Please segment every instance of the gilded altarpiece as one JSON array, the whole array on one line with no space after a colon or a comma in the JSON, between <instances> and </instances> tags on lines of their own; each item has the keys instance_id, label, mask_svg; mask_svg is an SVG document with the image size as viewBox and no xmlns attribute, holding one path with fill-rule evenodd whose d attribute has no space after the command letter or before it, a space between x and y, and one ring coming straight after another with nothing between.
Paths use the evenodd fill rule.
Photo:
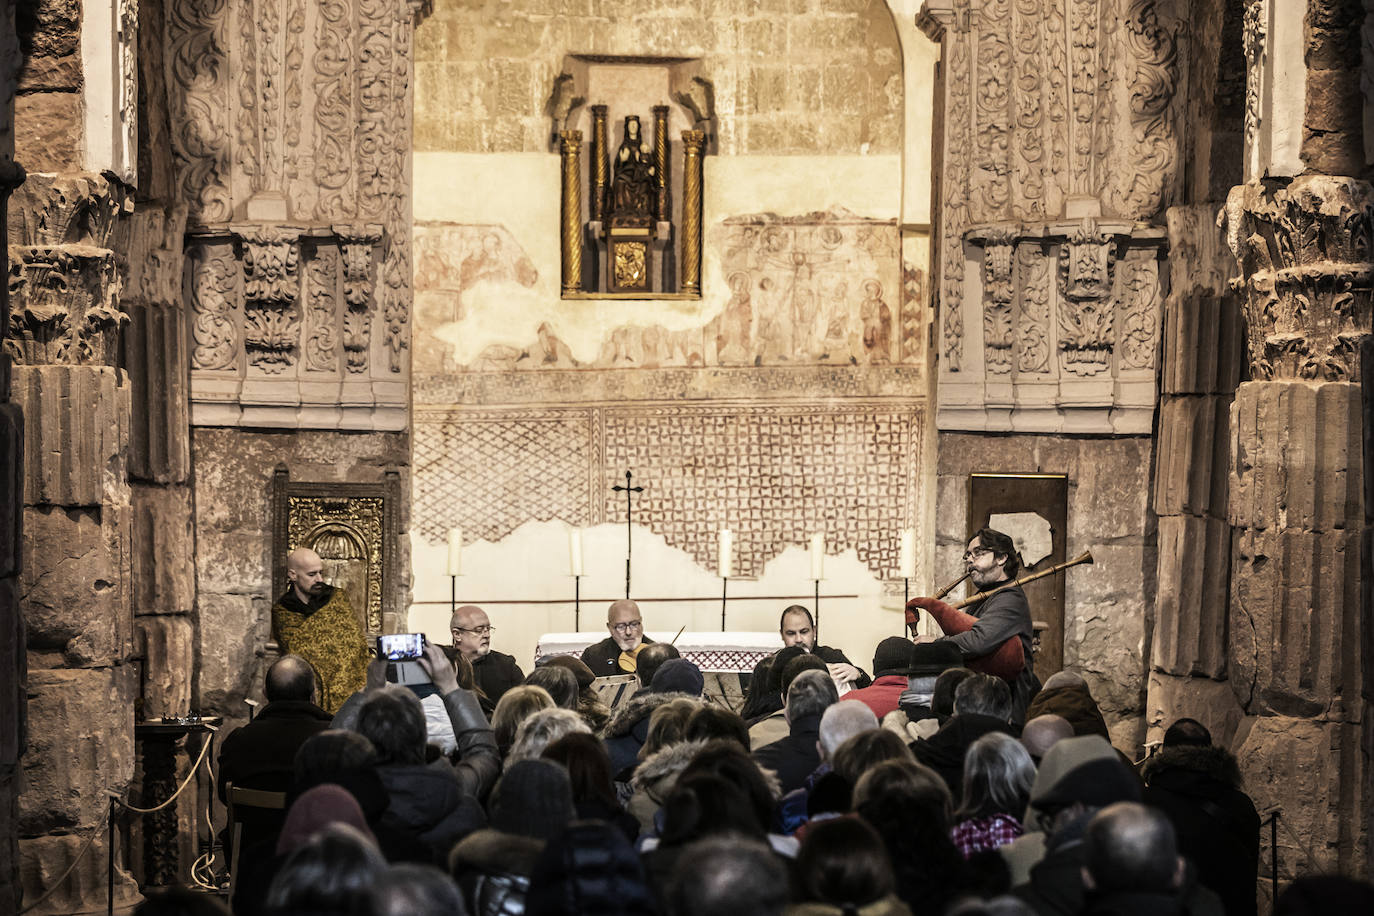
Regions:
<instances>
[{"instance_id":1,"label":"gilded altarpiece","mask_svg":"<svg viewBox=\"0 0 1374 916\"><path fill-rule=\"evenodd\" d=\"M410 187L412 33L421 3L374 0L329 0L315 5L298 0L173 0L163 27L169 81L174 82L171 138L181 197L188 208L185 293L189 306L193 424L359 429L403 429L406 421L411 316Z\"/></svg>"},{"instance_id":2,"label":"gilded altarpiece","mask_svg":"<svg viewBox=\"0 0 1374 916\"><path fill-rule=\"evenodd\" d=\"M944 131L939 174L938 302L940 362L938 424L940 429L1149 434L1152 426L1161 317L1168 276L1159 270L1165 242L1161 212L1174 196L1178 179L1178 82L1183 79L1186 5L1178 0L927 0L920 23L941 44L947 65L943 86Z\"/></svg>"}]
</instances>

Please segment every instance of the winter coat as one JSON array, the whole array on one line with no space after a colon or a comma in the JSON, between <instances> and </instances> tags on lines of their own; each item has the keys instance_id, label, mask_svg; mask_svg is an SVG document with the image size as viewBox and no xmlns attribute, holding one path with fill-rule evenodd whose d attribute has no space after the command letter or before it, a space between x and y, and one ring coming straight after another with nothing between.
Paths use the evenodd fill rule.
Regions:
<instances>
[{"instance_id":1,"label":"winter coat","mask_svg":"<svg viewBox=\"0 0 1374 916\"><path fill-rule=\"evenodd\" d=\"M449 858L449 870L457 881L471 916L520 916L525 912L527 896L535 864L545 845L545 840L507 833L491 829L483 829L474 833L454 847Z\"/></svg>"},{"instance_id":2,"label":"winter coat","mask_svg":"<svg viewBox=\"0 0 1374 916\"><path fill-rule=\"evenodd\" d=\"M656 708L672 700L684 698L695 700L701 699L681 692L665 692L661 693L645 693L634 696L615 709L601 734L610 757L612 774L618 780L624 781L637 764L639 751L646 742L651 715Z\"/></svg>"}]
</instances>

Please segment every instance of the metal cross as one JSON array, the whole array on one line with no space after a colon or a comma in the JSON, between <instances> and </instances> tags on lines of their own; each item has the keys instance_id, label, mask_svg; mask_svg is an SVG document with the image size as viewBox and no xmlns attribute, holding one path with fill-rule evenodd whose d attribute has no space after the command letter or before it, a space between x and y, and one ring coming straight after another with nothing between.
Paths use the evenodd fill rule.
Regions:
<instances>
[{"instance_id":1,"label":"metal cross","mask_svg":"<svg viewBox=\"0 0 1374 916\"><path fill-rule=\"evenodd\" d=\"M626 569L626 584L625 595L626 599L630 599L631 585L632 522L632 494L643 492L644 488L640 486L632 486L632 472L628 470L625 473L626 482L624 486L617 485L612 487L613 492L625 492L627 504L627 546Z\"/></svg>"}]
</instances>

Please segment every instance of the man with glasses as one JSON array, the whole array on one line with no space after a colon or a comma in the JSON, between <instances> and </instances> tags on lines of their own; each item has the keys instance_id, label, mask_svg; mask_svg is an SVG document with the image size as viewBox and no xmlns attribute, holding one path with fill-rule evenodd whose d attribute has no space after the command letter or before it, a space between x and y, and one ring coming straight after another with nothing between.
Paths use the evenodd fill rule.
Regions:
<instances>
[{"instance_id":1,"label":"man with glasses","mask_svg":"<svg viewBox=\"0 0 1374 916\"><path fill-rule=\"evenodd\" d=\"M922 608L932 615L945 634L940 640L956 646L962 653L966 666L976 671L1002 677L1011 686L1013 702L1013 723L1024 723L1026 707L1041 685L1033 670L1031 617L1026 597L1020 586L1012 586L973 605L965 612L935 598L914 598L908 604L908 625L914 624L914 608ZM1019 560L1012 538L1007 534L984 527L969 542L963 560L971 582L979 592L990 591L1012 582L1020 571Z\"/></svg>"},{"instance_id":2,"label":"man with glasses","mask_svg":"<svg viewBox=\"0 0 1374 916\"><path fill-rule=\"evenodd\" d=\"M628 672L618 665L622 653L629 653L633 656L641 645L654 643L644 635L643 622L637 603L626 598L612 603L608 610L607 628L611 636L588 647L582 654L581 659L593 672L596 677L604 677L634 672L632 667Z\"/></svg>"},{"instance_id":3,"label":"man with glasses","mask_svg":"<svg viewBox=\"0 0 1374 916\"><path fill-rule=\"evenodd\" d=\"M524 682L524 675L513 656L491 650L491 636L495 628L491 626L487 615L480 607L468 605L456 609L451 620L451 633L454 646L472 666L476 682L493 704L510 688Z\"/></svg>"}]
</instances>

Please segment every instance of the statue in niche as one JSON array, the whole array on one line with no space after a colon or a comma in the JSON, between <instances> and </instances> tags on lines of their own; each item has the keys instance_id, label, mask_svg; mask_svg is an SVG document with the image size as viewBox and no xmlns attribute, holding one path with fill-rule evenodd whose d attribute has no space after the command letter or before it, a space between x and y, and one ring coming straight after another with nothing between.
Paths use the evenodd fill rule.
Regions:
<instances>
[{"instance_id":1,"label":"statue in niche","mask_svg":"<svg viewBox=\"0 0 1374 916\"><path fill-rule=\"evenodd\" d=\"M652 216L656 194L656 173L651 146L642 138L639 117L632 115L625 118L623 140L614 158L612 186L612 217L622 219L628 217L646 220Z\"/></svg>"}]
</instances>

